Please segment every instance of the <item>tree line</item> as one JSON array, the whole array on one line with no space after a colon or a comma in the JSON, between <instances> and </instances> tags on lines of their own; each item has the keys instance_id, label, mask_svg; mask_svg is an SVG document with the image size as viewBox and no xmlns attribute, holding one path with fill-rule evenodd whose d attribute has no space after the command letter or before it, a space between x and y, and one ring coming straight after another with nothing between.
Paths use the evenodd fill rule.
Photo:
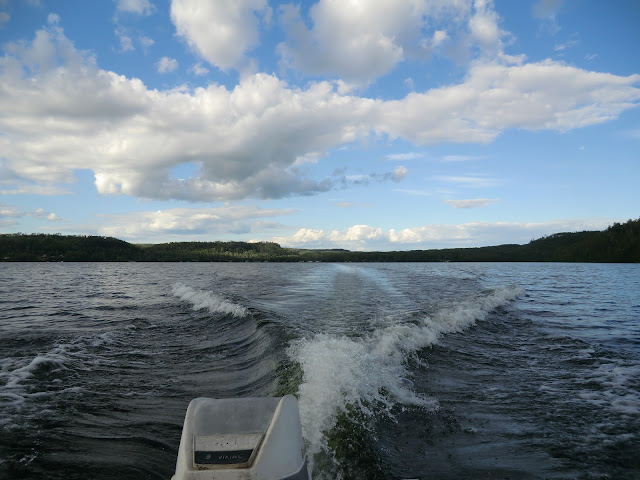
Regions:
<instances>
[{"instance_id":1,"label":"tree line","mask_svg":"<svg viewBox=\"0 0 640 480\"><path fill-rule=\"evenodd\" d=\"M616 223L603 231L589 231L555 234L536 239L524 245L510 244L486 247L377 252L357 252L339 249L319 250L286 248L272 242L175 242L159 244L133 244L111 237L50 234L0 234L0 261L85 261L202 262L262 261L281 262L522 262L611 262L640 263L640 218L622 224Z\"/></svg>"}]
</instances>

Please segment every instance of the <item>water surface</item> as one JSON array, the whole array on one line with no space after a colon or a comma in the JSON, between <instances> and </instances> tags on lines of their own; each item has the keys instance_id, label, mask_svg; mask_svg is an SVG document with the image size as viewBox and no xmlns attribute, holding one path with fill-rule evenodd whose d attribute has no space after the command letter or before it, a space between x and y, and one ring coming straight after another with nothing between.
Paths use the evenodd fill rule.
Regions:
<instances>
[{"instance_id":1,"label":"water surface","mask_svg":"<svg viewBox=\"0 0 640 480\"><path fill-rule=\"evenodd\" d=\"M315 478L528 479L640 479L640 265L585 264L276 264L1 263L0 268L0 478L101 479L171 478L187 403L196 396L225 397L295 394L299 398L308 458Z\"/></svg>"}]
</instances>

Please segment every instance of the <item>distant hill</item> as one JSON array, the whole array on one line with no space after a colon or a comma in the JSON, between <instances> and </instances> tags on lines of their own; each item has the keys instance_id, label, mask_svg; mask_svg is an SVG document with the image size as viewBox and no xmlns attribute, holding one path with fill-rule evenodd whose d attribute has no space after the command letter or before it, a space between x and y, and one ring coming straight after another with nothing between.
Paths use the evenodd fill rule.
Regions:
<instances>
[{"instance_id":1,"label":"distant hill","mask_svg":"<svg viewBox=\"0 0 640 480\"><path fill-rule=\"evenodd\" d=\"M355 252L339 249L317 250L284 248L274 242L181 242L138 245L111 237L91 236L65 236L58 234L0 234L0 261L154 261L169 262L176 261L199 262L222 261L262 261L285 262L315 261L326 262L511 262L605 262L640 263L640 218L622 224L616 223L604 231L590 231L555 234L534 240L524 245L511 244L485 247L381 252Z\"/></svg>"},{"instance_id":2,"label":"distant hill","mask_svg":"<svg viewBox=\"0 0 640 480\"><path fill-rule=\"evenodd\" d=\"M118 239L98 236L72 236L56 234L21 234L0 234L0 260L7 261L125 261L136 258L140 249L134 245Z\"/></svg>"}]
</instances>

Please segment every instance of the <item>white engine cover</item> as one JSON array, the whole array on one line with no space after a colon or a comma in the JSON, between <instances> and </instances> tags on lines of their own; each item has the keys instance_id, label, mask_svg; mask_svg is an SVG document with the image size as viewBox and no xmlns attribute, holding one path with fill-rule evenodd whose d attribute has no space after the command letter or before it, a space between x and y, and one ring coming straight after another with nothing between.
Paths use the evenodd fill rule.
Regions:
<instances>
[{"instance_id":1,"label":"white engine cover","mask_svg":"<svg viewBox=\"0 0 640 480\"><path fill-rule=\"evenodd\" d=\"M191 401L186 413L175 473L172 480L196 480L209 479L232 480L310 480L305 459L298 405L295 397L288 395L281 398L246 398L224 399L198 398Z\"/></svg>"}]
</instances>

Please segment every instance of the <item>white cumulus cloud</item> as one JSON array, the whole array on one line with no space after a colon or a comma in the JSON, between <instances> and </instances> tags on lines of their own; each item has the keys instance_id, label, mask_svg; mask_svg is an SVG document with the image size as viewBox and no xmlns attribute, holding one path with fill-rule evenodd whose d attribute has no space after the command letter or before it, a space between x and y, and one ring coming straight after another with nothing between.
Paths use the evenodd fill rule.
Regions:
<instances>
[{"instance_id":1,"label":"white cumulus cloud","mask_svg":"<svg viewBox=\"0 0 640 480\"><path fill-rule=\"evenodd\" d=\"M142 35L139 39L141 45L146 49L153 45L155 43L153 39L149 37L143 36Z\"/></svg>"},{"instance_id":2,"label":"white cumulus cloud","mask_svg":"<svg viewBox=\"0 0 640 480\"><path fill-rule=\"evenodd\" d=\"M314 162L321 163L325 152L376 135L423 145L447 142L490 142L507 129L551 130L564 131L609 120L640 103L640 75L621 76L588 71L557 62L477 62L461 83L409 94L401 100L370 99L342 91L336 82L315 82L302 88L292 87L275 76L262 73L244 76L233 89L211 83L207 87L164 90L149 89L141 80L100 69L92 57L77 51L58 26L53 25L38 31L33 41L5 45L5 54L0 59L0 146L5 174L27 186L37 184L49 187L73 182L75 169L93 170L97 190L103 195L124 194L143 198L206 201L269 198L314 194L343 186L346 177L314 178ZM390 173L363 175L358 182L401 180L409 171L401 165ZM497 180L475 175L439 178L469 186L495 184ZM170 171L186 163L198 165L197 171L188 178L175 178Z\"/></svg>"},{"instance_id":3,"label":"white cumulus cloud","mask_svg":"<svg viewBox=\"0 0 640 480\"><path fill-rule=\"evenodd\" d=\"M264 219L288 215L294 212L290 209L265 209L249 205L226 205L222 207L208 208L173 208L165 210L151 211L142 211L108 215L103 216L108 223L99 228L99 234L127 239L133 241L166 241L175 238L184 240L186 238L194 239L236 235L244 233L257 233L261 234L274 228L282 228L280 224L265 222Z\"/></svg>"},{"instance_id":4,"label":"white cumulus cloud","mask_svg":"<svg viewBox=\"0 0 640 480\"><path fill-rule=\"evenodd\" d=\"M640 81L640 75L618 76L612 74L587 71L558 62L548 60L540 62L524 64L520 63L480 62L473 66L463 83L408 94L404 99L385 102L381 110L380 129L394 137L400 137L421 144L439 143L444 141L461 142L490 142L506 128L519 128L531 130L549 129L563 131L603 122L614 118L640 100L640 91L636 86Z\"/></svg>"},{"instance_id":5,"label":"white cumulus cloud","mask_svg":"<svg viewBox=\"0 0 640 480\"><path fill-rule=\"evenodd\" d=\"M118 11L132 13L140 15L148 15L152 14L156 10L152 3L148 0L116 0L117 9Z\"/></svg>"},{"instance_id":6,"label":"white cumulus cloud","mask_svg":"<svg viewBox=\"0 0 640 480\"><path fill-rule=\"evenodd\" d=\"M393 178L395 181L399 181L405 178L409 171L406 167L402 166L397 166L393 173Z\"/></svg>"},{"instance_id":7,"label":"white cumulus cloud","mask_svg":"<svg viewBox=\"0 0 640 480\"><path fill-rule=\"evenodd\" d=\"M471 34L473 40L484 49L490 51L497 53L501 50L502 38L505 34L498 26L498 17L493 8L492 2L485 0L474 0L474 13L469 20L469 27Z\"/></svg>"},{"instance_id":8,"label":"white cumulus cloud","mask_svg":"<svg viewBox=\"0 0 640 480\"><path fill-rule=\"evenodd\" d=\"M551 233L591 230L603 230L613 223L615 219L586 218L584 219L560 220L537 223L515 222L472 222L458 225L446 224L434 224L398 229L391 228L387 230L369 225L356 225L343 231L336 230L328 231L302 228L289 236L274 237L274 240L284 246L303 248L343 248L352 250L387 251L396 250L446 248L485 246L513 243L523 244Z\"/></svg>"},{"instance_id":9,"label":"white cumulus cloud","mask_svg":"<svg viewBox=\"0 0 640 480\"><path fill-rule=\"evenodd\" d=\"M126 32L122 27L118 27L115 31L115 33L119 40L120 44L120 49L122 52L126 52L135 50L132 39Z\"/></svg>"},{"instance_id":10,"label":"white cumulus cloud","mask_svg":"<svg viewBox=\"0 0 640 480\"><path fill-rule=\"evenodd\" d=\"M394 69L399 63L409 60L426 60L434 53L445 55L447 45L458 55L475 58L479 49L483 54L497 56L502 52L503 38L509 35L499 27L499 19L490 0L462 0L454 2L442 0L392 0L349 2L334 0L320 0L310 8L308 21L302 15L299 7L288 4L280 7L280 17L287 31L288 41L280 44L278 48L284 64L291 68L314 75L323 74L333 75L355 83L366 84Z\"/></svg>"},{"instance_id":11,"label":"white cumulus cloud","mask_svg":"<svg viewBox=\"0 0 640 480\"><path fill-rule=\"evenodd\" d=\"M365 83L388 72L408 57L414 57L426 54L425 48L419 46L426 15L446 9L446 2L387 0L372 2L353 2L347 3L335 0L320 0L310 8L311 29L307 27L298 7L287 5L281 7L280 15L288 33L289 41L280 45L279 49L285 63L294 68L314 74L326 73L333 74L352 82Z\"/></svg>"},{"instance_id":12,"label":"white cumulus cloud","mask_svg":"<svg viewBox=\"0 0 640 480\"><path fill-rule=\"evenodd\" d=\"M157 69L159 73L168 73L174 71L178 68L178 64L177 60L166 56L160 59L157 64Z\"/></svg>"},{"instance_id":13,"label":"white cumulus cloud","mask_svg":"<svg viewBox=\"0 0 640 480\"><path fill-rule=\"evenodd\" d=\"M0 226L5 227L12 227L18 224L18 219L25 217L31 217L39 219L44 219L57 222L64 220L54 213L41 208L39 208L33 211L25 211L13 206L0 203Z\"/></svg>"},{"instance_id":14,"label":"white cumulus cloud","mask_svg":"<svg viewBox=\"0 0 640 480\"><path fill-rule=\"evenodd\" d=\"M15 217L17 217L22 216L20 212L17 208L13 206L0 203L0 218Z\"/></svg>"},{"instance_id":15,"label":"white cumulus cloud","mask_svg":"<svg viewBox=\"0 0 640 480\"><path fill-rule=\"evenodd\" d=\"M176 28L178 35L184 38L192 49L211 64L225 71L233 68L238 69L243 67L247 64L246 52L257 45L259 40L258 21L258 15L268 15L269 9L266 0L171 0L171 18Z\"/></svg>"},{"instance_id":16,"label":"white cumulus cloud","mask_svg":"<svg viewBox=\"0 0 640 480\"><path fill-rule=\"evenodd\" d=\"M209 70L201 65L201 63L195 63L190 69L190 71L194 73L195 75L200 76L205 75L209 73Z\"/></svg>"}]
</instances>

